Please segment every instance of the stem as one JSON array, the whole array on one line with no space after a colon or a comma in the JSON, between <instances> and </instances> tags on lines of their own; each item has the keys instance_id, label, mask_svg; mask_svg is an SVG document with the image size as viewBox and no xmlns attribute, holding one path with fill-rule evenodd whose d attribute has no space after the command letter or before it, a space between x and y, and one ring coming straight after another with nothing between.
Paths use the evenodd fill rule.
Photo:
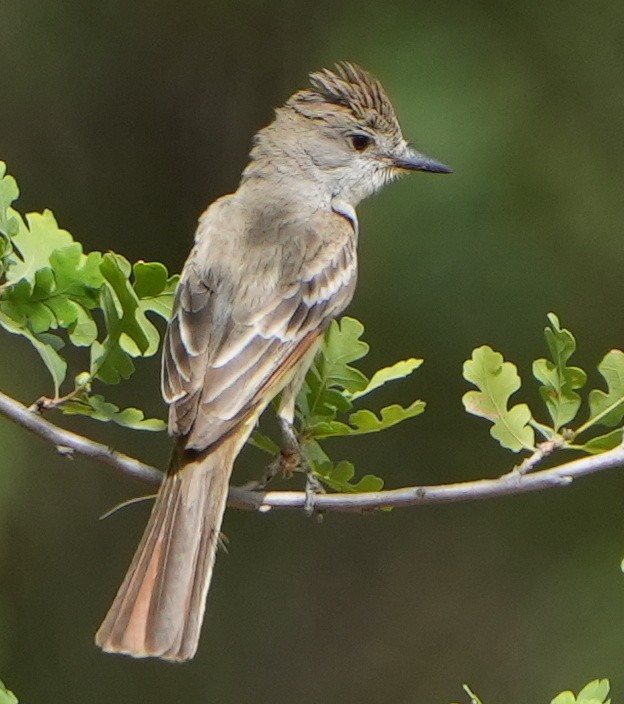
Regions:
<instances>
[{"instance_id":1,"label":"stem","mask_svg":"<svg viewBox=\"0 0 624 704\"><path fill-rule=\"evenodd\" d=\"M588 419L585 423L580 426L577 430L573 431L573 438L575 438L582 433L600 421L619 406L620 406L624 403L624 399L620 399L609 406L592 418Z\"/></svg>"},{"instance_id":2,"label":"stem","mask_svg":"<svg viewBox=\"0 0 624 704\"><path fill-rule=\"evenodd\" d=\"M479 500L514 495L556 487L568 486L577 478L624 465L624 446L620 445L613 450L568 462L559 466L527 474L516 471L509 472L497 478L443 485L403 487L399 489L353 494L323 494L315 497L315 510L327 511L363 512L381 508ZM0 392L0 414L56 446L65 457L80 454L105 464L119 473L152 485L160 485L163 474L154 468L108 447L56 426L22 404ZM265 512L271 509L303 509L306 504L306 493L291 491L254 491L231 487L228 504L234 507Z\"/></svg>"}]
</instances>

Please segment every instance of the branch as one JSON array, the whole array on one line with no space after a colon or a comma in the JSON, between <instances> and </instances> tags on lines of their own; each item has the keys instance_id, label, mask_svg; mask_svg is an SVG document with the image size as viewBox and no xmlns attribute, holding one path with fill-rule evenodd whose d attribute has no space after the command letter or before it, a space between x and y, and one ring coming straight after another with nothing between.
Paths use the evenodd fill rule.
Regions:
<instances>
[{"instance_id":1,"label":"branch","mask_svg":"<svg viewBox=\"0 0 624 704\"><path fill-rule=\"evenodd\" d=\"M56 446L57 451L62 455L71 458L75 453L88 457L104 464L114 469L119 473L147 483L159 485L162 479L162 473L156 469L107 446L88 439L82 436L59 427L42 417L37 410L32 410L0 391L0 413L31 432Z\"/></svg>"},{"instance_id":2,"label":"branch","mask_svg":"<svg viewBox=\"0 0 624 704\"><path fill-rule=\"evenodd\" d=\"M624 465L624 447L620 446L601 454L582 458L551 468L529 474L516 470L497 478L442 485L405 487L400 489L352 494L324 494L316 496L315 507L317 511L351 511L360 512L383 508L487 499L570 485L574 479ZM162 480L162 472L133 458L70 431L60 428L13 399L0 392L0 414L53 444L62 455L69 457L80 454L105 464L121 474L157 486ZM271 509L303 509L306 501L306 493L291 491L256 491L231 487L228 504L234 507L265 512Z\"/></svg>"}]
</instances>

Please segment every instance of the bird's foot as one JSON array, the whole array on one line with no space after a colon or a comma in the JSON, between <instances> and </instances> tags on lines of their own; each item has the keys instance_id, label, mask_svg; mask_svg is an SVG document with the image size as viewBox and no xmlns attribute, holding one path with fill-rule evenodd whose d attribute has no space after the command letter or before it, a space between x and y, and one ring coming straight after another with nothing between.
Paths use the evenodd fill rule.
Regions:
<instances>
[{"instance_id":1,"label":"bird's foot","mask_svg":"<svg viewBox=\"0 0 624 704\"><path fill-rule=\"evenodd\" d=\"M311 466L302 449L299 440L291 423L281 417L279 420L283 438L284 444L281 454L283 465L283 471L285 475L290 476L298 469L304 472L306 476L305 497L304 510L308 516L315 513L316 495L325 493L325 489L313 471Z\"/></svg>"}]
</instances>

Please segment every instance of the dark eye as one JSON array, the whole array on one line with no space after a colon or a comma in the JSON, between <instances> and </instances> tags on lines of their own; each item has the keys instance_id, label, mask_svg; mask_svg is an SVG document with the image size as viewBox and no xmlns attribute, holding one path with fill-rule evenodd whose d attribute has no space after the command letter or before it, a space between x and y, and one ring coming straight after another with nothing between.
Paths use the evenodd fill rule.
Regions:
<instances>
[{"instance_id":1,"label":"dark eye","mask_svg":"<svg viewBox=\"0 0 624 704\"><path fill-rule=\"evenodd\" d=\"M369 147L374 140L368 135L359 133L351 135L351 142L353 146L356 151L362 151Z\"/></svg>"}]
</instances>

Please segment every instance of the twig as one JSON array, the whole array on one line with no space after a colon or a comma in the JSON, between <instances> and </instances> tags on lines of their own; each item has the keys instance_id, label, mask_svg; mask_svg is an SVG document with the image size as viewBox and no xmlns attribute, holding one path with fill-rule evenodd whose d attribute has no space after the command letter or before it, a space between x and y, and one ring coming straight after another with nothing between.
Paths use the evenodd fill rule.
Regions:
<instances>
[{"instance_id":1,"label":"twig","mask_svg":"<svg viewBox=\"0 0 624 704\"><path fill-rule=\"evenodd\" d=\"M539 444L533 453L522 461L518 466L514 468L510 474L526 474L532 471L538 464L558 450L564 447L565 441L564 436L558 435L553 439L545 441Z\"/></svg>"},{"instance_id":2,"label":"twig","mask_svg":"<svg viewBox=\"0 0 624 704\"><path fill-rule=\"evenodd\" d=\"M0 413L30 431L56 446L57 451L64 456L70 457L75 453L85 456L107 465L123 475L131 477L140 481L158 485L162 479L162 473L156 469L109 447L57 426L44 418L35 410L31 410L0 391Z\"/></svg>"},{"instance_id":3,"label":"twig","mask_svg":"<svg viewBox=\"0 0 624 704\"><path fill-rule=\"evenodd\" d=\"M352 494L323 494L315 497L315 509L319 511L363 512L386 507L397 507L476 500L520 494L555 487L568 486L576 478L624 465L624 447L620 446L604 453L571 461L556 467L525 474L513 471L494 479L485 479L445 485L416 486L384 491ZM0 413L54 445L63 455L81 454L108 465L119 473L152 485L159 485L163 474L154 468L108 447L56 426L15 400L0 392ZM228 504L233 507L251 510L267 511L271 509L303 509L306 501L306 492L284 491L263 492L231 487Z\"/></svg>"}]
</instances>

